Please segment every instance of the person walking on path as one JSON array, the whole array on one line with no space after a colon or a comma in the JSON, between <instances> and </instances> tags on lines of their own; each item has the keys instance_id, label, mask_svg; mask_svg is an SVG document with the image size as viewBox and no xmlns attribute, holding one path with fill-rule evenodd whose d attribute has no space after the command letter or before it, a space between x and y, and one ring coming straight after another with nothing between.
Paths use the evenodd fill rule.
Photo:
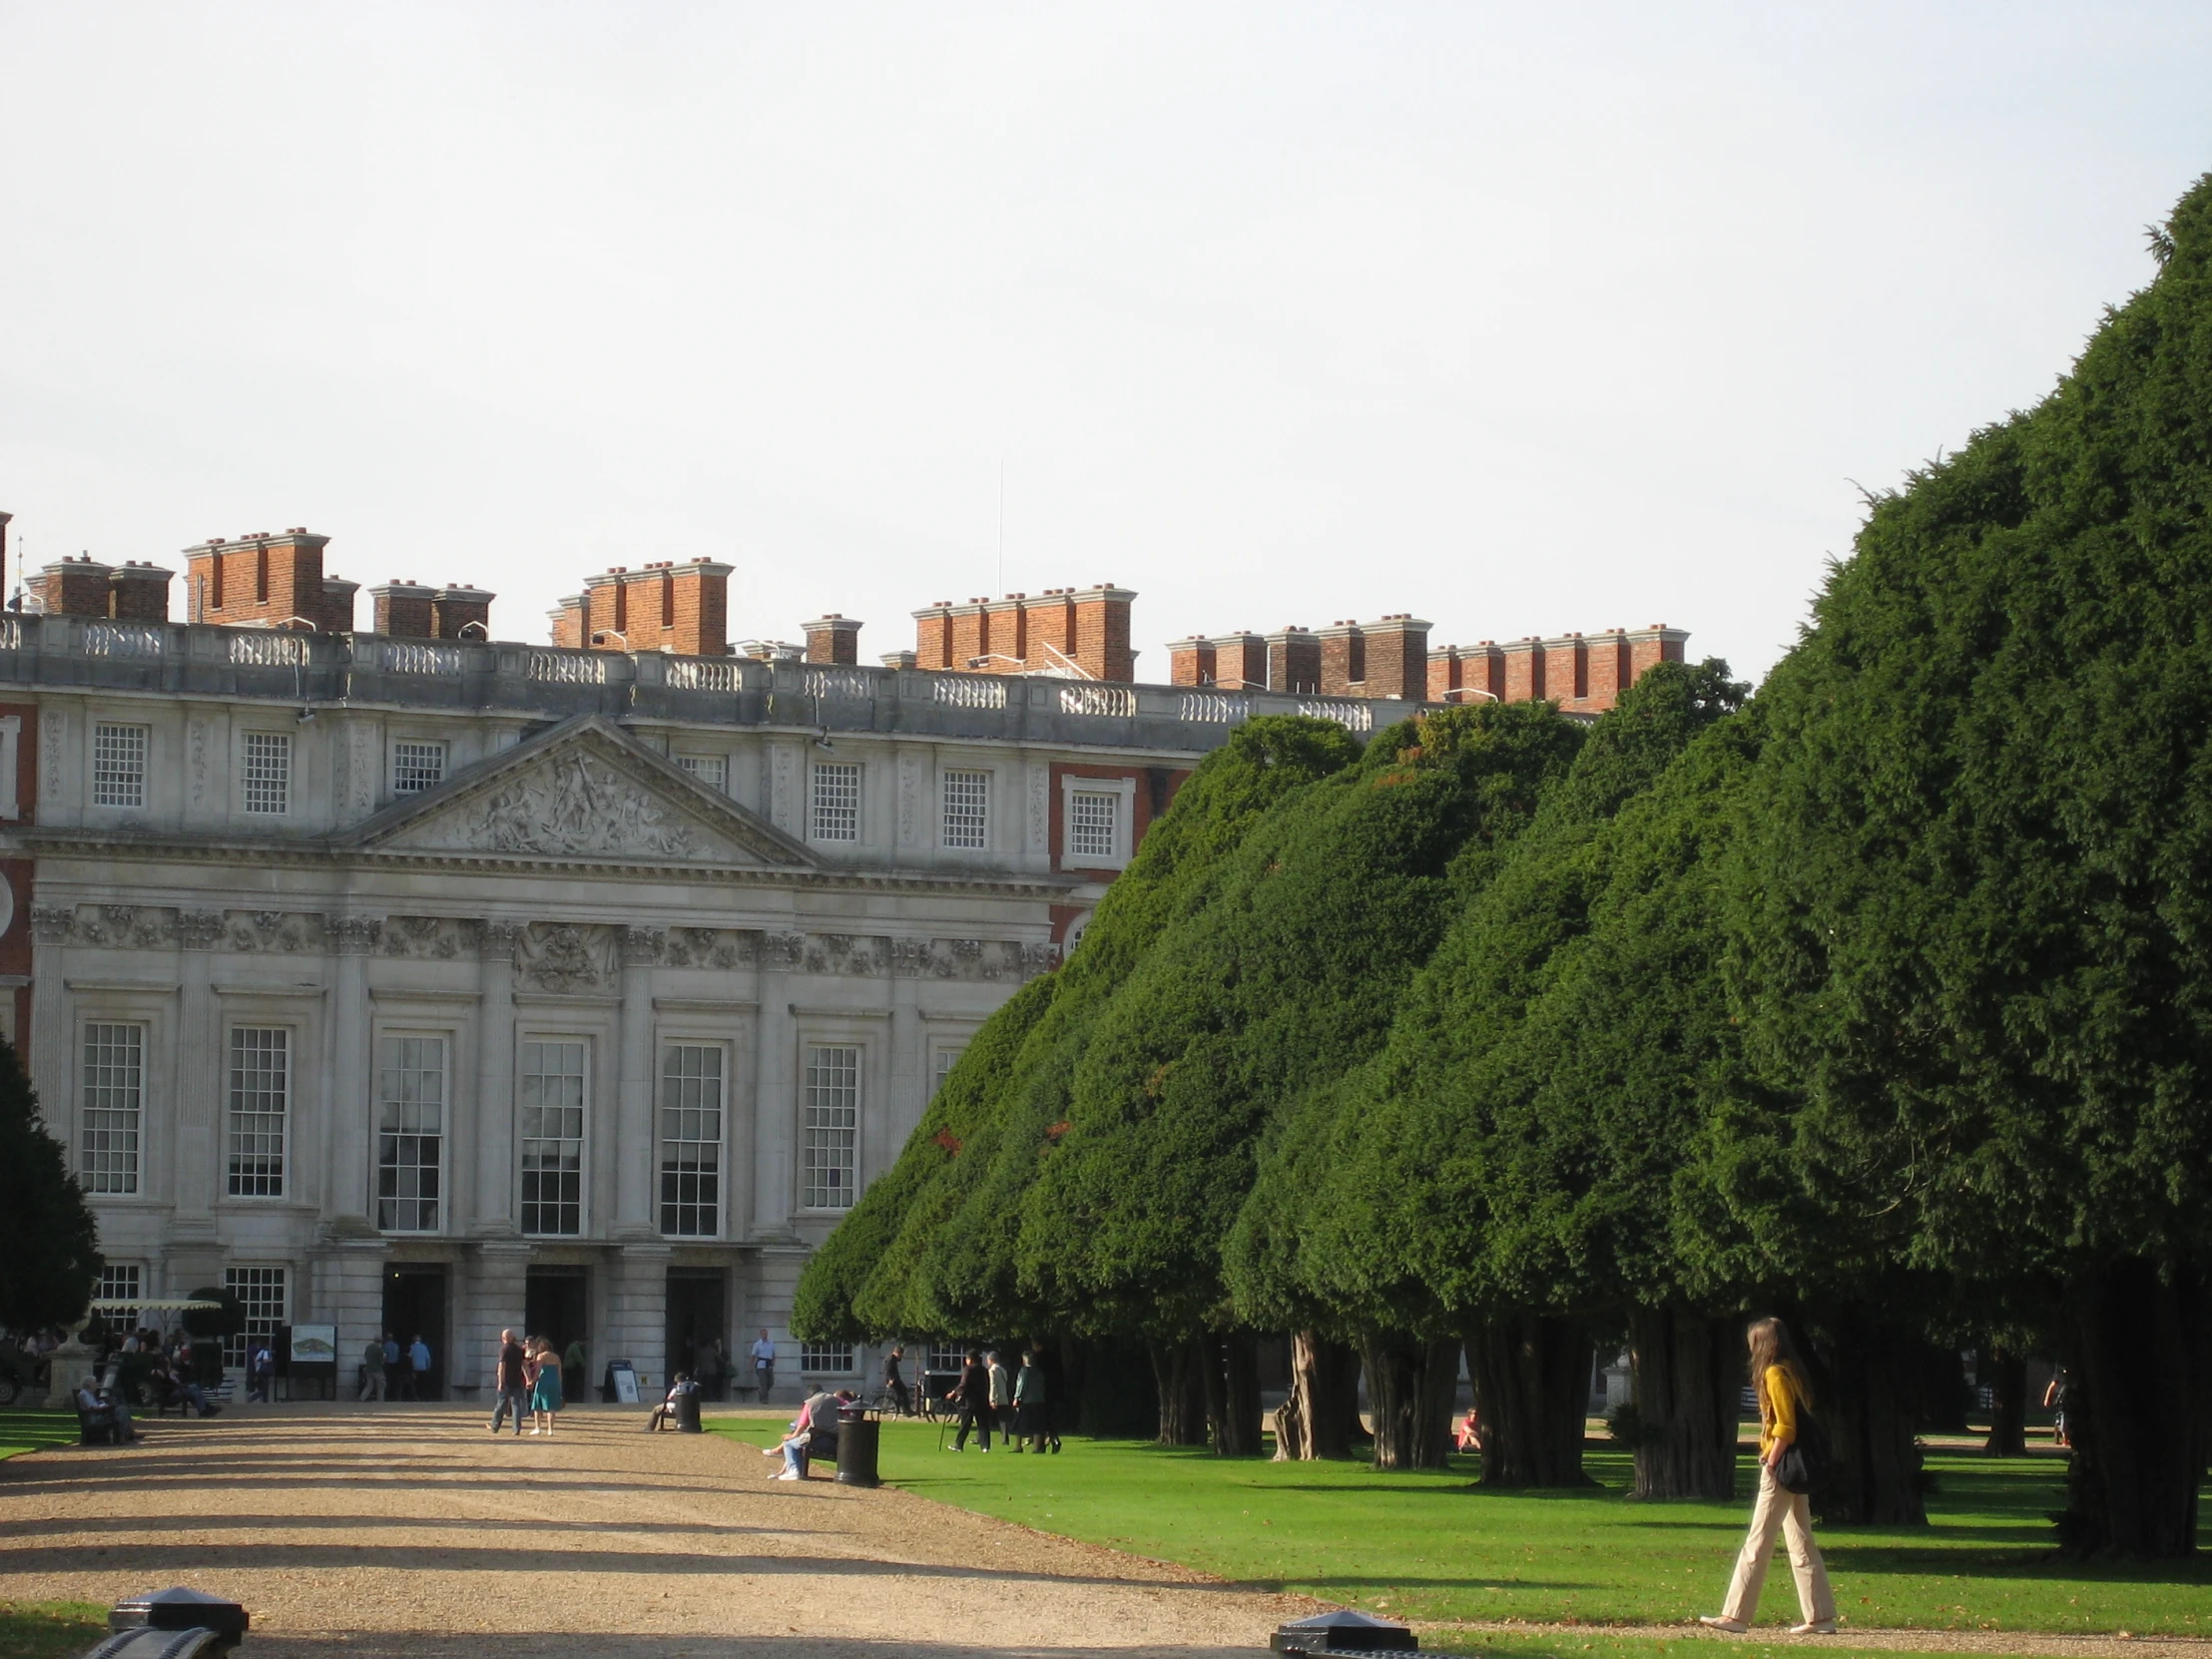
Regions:
<instances>
[{"instance_id":1,"label":"person walking on path","mask_svg":"<svg viewBox=\"0 0 2212 1659\"><path fill-rule=\"evenodd\" d=\"M1057 1346L1047 1346L1042 1339L1033 1338L1031 1344L1045 1388L1041 1414L1041 1427L1050 1451L1057 1454L1063 1447L1057 1427L1062 1400L1066 1397L1065 1371Z\"/></svg>"},{"instance_id":2,"label":"person walking on path","mask_svg":"<svg viewBox=\"0 0 2212 1659\"><path fill-rule=\"evenodd\" d=\"M384 1345L380 1339L372 1338L364 1347L361 1374L361 1383L359 1396L362 1401L379 1400L385 1398L385 1372Z\"/></svg>"},{"instance_id":3,"label":"person walking on path","mask_svg":"<svg viewBox=\"0 0 2212 1659\"><path fill-rule=\"evenodd\" d=\"M528 1412L525 1373L525 1355L512 1330L502 1330L495 1370L496 1404L488 1425L496 1435L511 1408L516 1436L521 1436L524 1415Z\"/></svg>"},{"instance_id":4,"label":"person walking on path","mask_svg":"<svg viewBox=\"0 0 2212 1659\"><path fill-rule=\"evenodd\" d=\"M1821 1554L1813 1536L1808 1494L1790 1491L1781 1484L1777 1470L1785 1453L1798 1439L1813 1401L1804 1371L1784 1324L1770 1317L1753 1323L1747 1332L1751 1377L1761 1415L1759 1483L1753 1517L1721 1615L1700 1617L1702 1625L1733 1634L1745 1633L1754 1619L1779 1531L1787 1538L1803 1621L1790 1629L1793 1635L1836 1634L1837 1607Z\"/></svg>"},{"instance_id":5,"label":"person walking on path","mask_svg":"<svg viewBox=\"0 0 2212 1659\"><path fill-rule=\"evenodd\" d=\"M889 1392L896 1405L898 1414L902 1416L911 1414L911 1399L901 1374L900 1365L903 1355L902 1345L893 1344L882 1362L882 1382L884 1389Z\"/></svg>"},{"instance_id":6,"label":"person walking on path","mask_svg":"<svg viewBox=\"0 0 2212 1659\"><path fill-rule=\"evenodd\" d=\"M531 1386L530 1402L534 1417L531 1433L550 1436L554 1431L554 1418L563 1405L563 1375L559 1357L547 1341L539 1350L537 1372Z\"/></svg>"},{"instance_id":7,"label":"person walking on path","mask_svg":"<svg viewBox=\"0 0 2212 1659\"><path fill-rule=\"evenodd\" d=\"M750 1350L759 1392L758 1399L765 1403L769 1398L774 1382L776 1348L770 1337L769 1328L760 1328L758 1339Z\"/></svg>"},{"instance_id":8,"label":"person walking on path","mask_svg":"<svg viewBox=\"0 0 2212 1659\"><path fill-rule=\"evenodd\" d=\"M1021 1367L1014 1382L1013 1393L1015 1418L1016 1450L1023 1449L1019 1439L1026 1439L1028 1450L1041 1454L1047 1449L1046 1416L1049 1389L1038 1353L1032 1349L1023 1353Z\"/></svg>"},{"instance_id":9,"label":"person walking on path","mask_svg":"<svg viewBox=\"0 0 2212 1659\"><path fill-rule=\"evenodd\" d=\"M990 1448L992 1414L989 1398L990 1379L978 1353L969 1352L958 1382L946 1396L957 1404L957 1427L952 1448L956 1452L964 1450L967 1437L972 1429L977 1435L979 1448L986 1453Z\"/></svg>"},{"instance_id":10,"label":"person walking on path","mask_svg":"<svg viewBox=\"0 0 2212 1659\"><path fill-rule=\"evenodd\" d=\"M998 1353L994 1351L988 1355L988 1382L989 1403L992 1419L1003 1437L1016 1450L1021 1449L1014 1435L1012 1382Z\"/></svg>"},{"instance_id":11,"label":"person walking on path","mask_svg":"<svg viewBox=\"0 0 2212 1659\"><path fill-rule=\"evenodd\" d=\"M428 1397L428 1378L432 1363L431 1353L422 1335L417 1333L408 1349L405 1386L407 1398L418 1401Z\"/></svg>"}]
</instances>

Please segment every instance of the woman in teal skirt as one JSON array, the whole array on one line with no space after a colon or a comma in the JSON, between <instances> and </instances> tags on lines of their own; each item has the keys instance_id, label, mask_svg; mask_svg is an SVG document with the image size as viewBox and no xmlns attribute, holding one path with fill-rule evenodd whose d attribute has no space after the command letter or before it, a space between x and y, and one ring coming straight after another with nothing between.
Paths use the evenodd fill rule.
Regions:
<instances>
[{"instance_id":1,"label":"woman in teal skirt","mask_svg":"<svg viewBox=\"0 0 2212 1659\"><path fill-rule=\"evenodd\" d=\"M562 1373L560 1356L546 1343L537 1354L537 1371L530 1397L535 1422L530 1433L552 1435L555 1415L563 1406Z\"/></svg>"}]
</instances>

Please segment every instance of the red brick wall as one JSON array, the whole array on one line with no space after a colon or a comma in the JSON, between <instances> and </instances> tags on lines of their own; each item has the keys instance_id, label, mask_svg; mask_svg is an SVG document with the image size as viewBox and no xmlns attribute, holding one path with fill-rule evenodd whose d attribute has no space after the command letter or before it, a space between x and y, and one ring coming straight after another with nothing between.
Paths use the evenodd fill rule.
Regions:
<instances>
[{"instance_id":1,"label":"red brick wall","mask_svg":"<svg viewBox=\"0 0 2212 1659\"><path fill-rule=\"evenodd\" d=\"M1583 641L1581 635L1569 635L1543 642L1545 695L1565 706L1572 706L1587 696L1587 669Z\"/></svg>"},{"instance_id":2,"label":"red brick wall","mask_svg":"<svg viewBox=\"0 0 2212 1659\"><path fill-rule=\"evenodd\" d=\"M1097 681L1126 684L1134 681L1134 655L1131 648L1131 607L1134 595L1102 584L1078 594L1075 599L1075 648L1070 654L1085 673Z\"/></svg>"},{"instance_id":3,"label":"red brick wall","mask_svg":"<svg viewBox=\"0 0 2212 1659\"><path fill-rule=\"evenodd\" d=\"M1311 693L1319 689L1322 677L1320 642L1312 632L1302 628L1292 627L1268 638L1268 687L1274 691L1297 694Z\"/></svg>"},{"instance_id":4,"label":"red brick wall","mask_svg":"<svg viewBox=\"0 0 2212 1659\"><path fill-rule=\"evenodd\" d=\"M949 602L940 602L923 611L914 613L916 624L915 666L919 669L941 671L952 667L951 648L952 632Z\"/></svg>"},{"instance_id":5,"label":"red brick wall","mask_svg":"<svg viewBox=\"0 0 2212 1659\"><path fill-rule=\"evenodd\" d=\"M830 665L856 665L858 661L857 641L861 623L832 614L804 625L807 662Z\"/></svg>"},{"instance_id":6,"label":"red brick wall","mask_svg":"<svg viewBox=\"0 0 2212 1659\"><path fill-rule=\"evenodd\" d=\"M1363 627L1363 678L1368 697L1421 701L1426 694L1427 624L1400 613Z\"/></svg>"},{"instance_id":7,"label":"red brick wall","mask_svg":"<svg viewBox=\"0 0 2212 1659\"><path fill-rule=\"evenodd\" d=\"M1216 683L1228 689L1265 690L1268 684L1268 643L1260 636L1248 633L1238 633L1215 639L1212 643L1215 656Z\"/></svg>"},{"instance_id":8,"label":"red brick wall","mask_svg":"<svg viewBox=\"0 0 2212 1659\"><path fill-rule=\"evenodd\" d=\"M1361 629L1350 621L1342 621L1316 631L1320 655L1320 689L1325 696L1359 696L1365 677L1364 638Z\"/></svg>"},{"instance_id":9,"label":"red brick wall","mask_svg":"<svg viewBox=\"0 0 2212 1659\"><path fill-rule=\"evenodd\" d=\"M1177 642L1170 647L1170 685L1192 686L1213 685L1216 680L1216 656L1214 646L1205 639L1196 637Z\"/></svg>"},{"instance_id":10,"label":"red brick wall","mask_svg":"<svg viewBox=\"0 0 2212 1659\"><path fill-rule=\"evenodd\" d=\"M1545 659L1538 641L1530 638L1507 643L1502 649L1504 656L1504 700L1513 702L1539 700L1546 696Z\"/></svg>"}]
</instances>

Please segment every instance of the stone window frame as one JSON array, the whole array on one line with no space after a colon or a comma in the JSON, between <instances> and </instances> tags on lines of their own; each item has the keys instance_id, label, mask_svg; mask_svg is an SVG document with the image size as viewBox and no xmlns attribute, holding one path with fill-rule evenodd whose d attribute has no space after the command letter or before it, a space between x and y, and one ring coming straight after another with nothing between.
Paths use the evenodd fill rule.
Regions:
<instances>
[{"instance_id":1,"label":"stone window frame","mask_svg":"<svg viewBox=\"0 0 2212 1659\"><path fill-rule=\"evenodd\" d=\"M588 1239L592 1236L595 1114L601 1103L598 1090L599 1032L551 1023L518 1022L515 1037L512 1162L516 1226L524 1238L549 1240ZM522 1086L526 1071L523 1052L530 1043L573 1044L583 1048L581 1119L578 1146L577 1188L578 1226L574 1232L533 1232L523 1226L524 1192L523 1150L526 1139L566 1141L571 1137L525 1137L523 1122Z\"/></svg>"},{"instance_id":2,"label":"stone window frame","mask_svg":"<svg viewBox=\"0 0 2212 1659\"><path fill-rule=\"evenodd\" d=\"M871 1112L882 1109L883 1102L877 1098L887 1078L880 1019L856 1012L848 1018L826 1014L802 1018L797 1024L792 1109L792 1204L795 1215L831 1220L849 1214L851 1207L808 1204L807 1147L811 1050L824 1047L852 1048L858 1051L851 1171L851 1203L856 1203L870 1180L868 1136Z\"/></svg>"},{"instance_id":3,"label":"stone window frame","mask_svg":"<svg viewBox=\"0 0 2212 1659\"><path fill-rule=\"evenodd\" d=\"M132 1193L87 1193L98 1207L172 1202L175 1153L170 1126L172 1071L176 1049L176 990L172 987L70 987L71 1016L66 1099L67 1126L63 1138L72 1172L82 1180L82 1123L85 1029L90 1024L135 1024L143 1029L137 1187ZM49 1127L62 1129L49 1108ZM216 1181L218 1192L224 1184L219 1170Z\"/></svg>"},{"instance_id":4,"label":"stone window frame","mask_svg":"<svg viewBox=\"0 0 2212 1659\"><path fill-rule=\"evenodd\" d=\"M653 1226L660 1237L673 1241L714 1242L730 1237L735 1196L733 1178L733 1121L738 1089L738 1072L741 1056L737 1041L726 1032L708 1033L687 1024L668 1024L656 1031L653 1082ZM670 1143L665 1131L667 1068L671 1051L685 1048L712 1049L720 1053L722 1066L715 1228L703 1232L685 1233L668 1230L663 1183L666 1179L665 1150Z\"/></svg>"},{"instance_id":5,"label":"stone window frame","mask_svg":"<svg viewBox=\"0 0 2212 1659\"><path fill-rule=\"evenodd\" d=\"M1129 777L1105 778L1062 774L1060 868L1071 870L1119 870L1125 868L1133 855L1134 833L1134 814L1137 780ZM1114 849L1109 856L1074 851L1075 796L1110 796L1117 800L1114 821Z\"/></svg>"},{"instance_id":6,"label":"stone window frame","mask_svg":"<svg viewBox=\"0 0 2212 1659\"><path fill-rule=\"evenodd\" d=\"M368 1212L378 1232L396 1238L437 1238L451 1232L453 1217L456 1088L461 1033L457 1023L377 1017L372 1023L369 1046L372 1058L370 1117L371 1148L369 1177ZM382 1221L383 1140L385 1045L388 1041L437 1040L443 1048L440 1147L438 1171L437 1224L429 1229L386 1227Z\"/></svg>"},{"instance_id":7,"label":"stone window frame","mask_svg":"<svg viewBox=\"0 0 2212 1659\"><path fill-rule=\"evenodd\" d=\"M90 753L87 777L90 784L88 806L99 812L144 812L148 806L152 770L153 728L150 722L95 718L90 725ZM103 776L103 745L108 736L129 734L136 737L135 771L112 772ZM102 799L103 788L120 780L131 784L130 799Z\"/></svg>"}]
</instances>

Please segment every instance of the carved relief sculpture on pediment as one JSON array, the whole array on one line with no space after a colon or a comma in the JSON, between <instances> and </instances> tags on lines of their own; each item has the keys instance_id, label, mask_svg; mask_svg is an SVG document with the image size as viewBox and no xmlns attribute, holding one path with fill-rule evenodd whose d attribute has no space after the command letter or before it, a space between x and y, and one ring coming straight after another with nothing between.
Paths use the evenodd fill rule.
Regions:
<instances>
[{"instance_id":1,"label":"carved relief sculpture on pediment","mask_svg":"<svg viewBox=\"0 0 2212 1659\"><path fill-rule=\"evenodd\" d=\"M519 937L517 970L524 981L548 992L574 994L594 992L615 984L619 971L619 939L617 929L607 925L557 922L531 923Z\"/></svg>"},{"instance_id":2,"label":"carved relief sculpture on pediment","mask_svg":"<svg viewBox=\"0 0 2212 1659\"><path fill-rule=\"evenodd\" d=\"M904 976L991 982L1011 979L1022 982L1052 969L1060 959L1056 947L1048 943L1026 943L1005 940L949 939L916 940L904 939L890 942L890 959L894 973Z\"/></svg>"},{"instance_id":3,"label":"carved relief sculpture on pediment","mask_svg":"<svg viewBox=\"0 0 2212 1659\"><path fill-rule=\"evenodd\" d=\"M877 975L886 971L887 955L883 941L875 937L828 934L809 936L804 960L805 970L813 974L863 976Z\"/></svg>"},{"instance_id":4,"label":"carved relief sculpture on pediment","mask_svg":"<svg viewBox=\"0 0 2212 1659\"><path fill-rule=\"evenodd\" d=\"M471 849L559 854L638 855L693 859L703 852L693 829L671 816L660 802L589 755L573 752L558 756L507 784L484 802L468 820L464 843Z\"/></svg>"}]
</instances>

